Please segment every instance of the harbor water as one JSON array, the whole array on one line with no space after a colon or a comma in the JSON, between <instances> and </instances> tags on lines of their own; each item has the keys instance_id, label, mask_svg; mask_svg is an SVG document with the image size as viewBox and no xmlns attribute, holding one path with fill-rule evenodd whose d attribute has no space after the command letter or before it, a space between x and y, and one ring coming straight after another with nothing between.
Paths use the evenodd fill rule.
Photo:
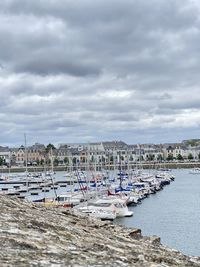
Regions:
<instances>
[{"instance_id":1,"label":"harbor water","mask_svg":"<svg viewBox=\"0 0 200 267\"><path fill-rule=\"evenodd\" d=\"M122 218L116 219L115 223L122 224L128 227L140 228L143 235L156 235L161 237L161 243L182 252L187 255L200 256L200 174L189 174L189 169L172 170L176 178L175 181L156 194L150 196L141 202L143 203L134 207L128 207L135 212L132 218Z\"/></svg>"}]
</instances>

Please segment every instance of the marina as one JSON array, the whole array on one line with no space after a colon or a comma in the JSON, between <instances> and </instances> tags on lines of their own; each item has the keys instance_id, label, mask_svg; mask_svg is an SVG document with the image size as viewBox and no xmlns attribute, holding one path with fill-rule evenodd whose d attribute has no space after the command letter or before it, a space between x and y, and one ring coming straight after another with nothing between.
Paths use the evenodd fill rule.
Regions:
<instances>
[{"instance_id":1,"label":"marina","mask_svg":"<svg viewBox=\"0 0 200 267\"><path fill-rule=\"evenodd\" d=\"M46 180L37 178L30 178L26 181L22 174L22 179L12 178L0 182L0 186L1 194L16 196L27 201L48 206L54 206L68 208L73 208L74 212L87 214L87 216L95 217L101 219L114 220L114 224L122 224L129 227L136 227L141 228L144 234L161 236L163 244L169 245L187 254L199 256L199 241L196 235L200 218L198 210L199 200L198 192L196 185L200 185L200 180L198 176L192 174L192 169L180 169L171 171L163 169L159 171L151 170L139 170L99 172L84 172L80 171L66 174L66 172L57 172ZM191 244L188 245L189 240L188 235L191 236ZM197 213L193 213L196 206ZM187 246L183 239L187 239ZM165 188L166 185L170 185ZM187 226L192 225L192 227Z\"/></svg>"},{"instance_id":2,"label":"marina","mask_svg":"<svg viewBox=\"0 0 200 267\"><path fill-rule=\"evenodd\" d=\"M30 174L24 178L24 174L18 174L18 178L7 178L0 183L0 189L3 194L14 195L19 196L29 201L44 202L46 198L52 200L52 202L59 199L58 197L60 194L67 193L72 195L79 194L80 202L85 202L92 201L103 197L105 202L105 197L112 199L121 197L127 205L136 204L149 195L161 190L163 186L170 183L175 177L167 172L156 172L156 174L146 173L142 170L114 171L107 172L91 171L85 172L77 170L77 171L65 174L61 172L51 176L40 178ZM67 204L74 205L73 201L72 203L64 203ZM58 200L59 204L62 202Z\"/></svg>"},{"instance_id":3,"label":"marina","mask_svg":"<svg viewBox=\"0 0 200 267\"><path fill-rule=\"evenodd\" d=\"M95 1L90 0L84 1L36 1L2 0L0 10L1 30L0 55L0 78L1 102L0 121L1 125L0 142L0 267L59 267L71 266L76 267L200 267L200 122L199 69L200 1L195 0L173 1L131 1L127 0Z\"/></svg>"}]
</instances>

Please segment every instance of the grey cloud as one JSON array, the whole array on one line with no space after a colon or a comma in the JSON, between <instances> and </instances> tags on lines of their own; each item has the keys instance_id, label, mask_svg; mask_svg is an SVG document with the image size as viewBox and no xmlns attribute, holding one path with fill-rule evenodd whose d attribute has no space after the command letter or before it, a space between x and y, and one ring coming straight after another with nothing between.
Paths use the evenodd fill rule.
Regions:
<instances>
[{"instance_id":1,"label":"grey cloud","mask_svg":"<svg viewBox=\"0 0 200 267\"><path fill-rule=\"evenodd\" d=\"M49 55L42 55L42 58L38 55L37 57L27 61L21 62L14 67L15 72L26 72L30 72L34 74L47 75L56 75L62 73L67 73L74 76L80 76L95 75L99 74L99 70L96 66L92 66L92 64L85 62L77 63L79 62L73 62L73 60L70 60L70 62L67 62L67 58L66 60L63 54L63 58L57 58L56 60Z\"/></svg>"},{"instance_id":2,"label":"grey cloud","mask_svg":"<svg viewBox=\"0 0 200 267\"><path fill-rule=\"evenodd\" d=\"M179 30L181 34L183 30L198 24L196 20L197 16L194 8L187 8L189 1L183 1L181 5L179 1L160 1L152 0L151 4L144 1L119 1L116 5L116 1L97 1L93 2L89 1L83 2L78 0L75 4L70 1L62 1L58 3L46 1L39 1L32 3L25 1L11 1L7 3L3 0L3 4L4 15L9 13L18 14L18 17L12 17L13 21L21 19L26 20L27 14L31 14L28 22L32 24L28 27L18 22L16 34L12 30L12 25L10 36L7 32L8 43L13 43L12 41L17 40L17 45L4 50L13 52L6 54L12 55L17 48L17 54L24 54L25 57L18 58L17 63L10 66L17 71L27 71L43 75L65 73L72 75L82 76L90 74L98 74L105 70L116 71L124 74L132 72L141 73L149 70L151 75L157 71L162 72L170 70L170 65L173 61L166 61L159 57L159 51L163 54L163 39L167 41L164 31L173 32ZM144 60L138 53L142 54L147 47L149 50L150 57ZM39 23L40 28L31 32L30 26ZM23 28L25 28L25 33L23 34ZM51 26L55 23L55 27Z\"/></svg>"},{"instance_id":3,"label":"grey cloud","mask_svg":"<svg viewBox=\"0 0 200 267\"><path fill-rule=\"evenodd\" d=\"M7 1L3 0L0 4L0 67L0 94L0 115L2 132L0 136L4 143L7 138L14 143L13 135L20 141L25 130L33 141L36 134L43 142L69 140L84 141L105 139L125 139L130 142L146 138L146 141L162 139L163 133L166 139L173 138L172 134L165 135L163 130L176 129L177 136L181 138L181 134L178 128L186 125L189 120L188 111L191 115L191 124L192 132L196 135L197 119L200 112L198 92L200 84L199 77L199 28L200 24L198 7L188 0L153 0L149 1L123 0L72 1L68 0L52 1L45 0L37 1L13 0Z\"/></svg>"}]
</instances>

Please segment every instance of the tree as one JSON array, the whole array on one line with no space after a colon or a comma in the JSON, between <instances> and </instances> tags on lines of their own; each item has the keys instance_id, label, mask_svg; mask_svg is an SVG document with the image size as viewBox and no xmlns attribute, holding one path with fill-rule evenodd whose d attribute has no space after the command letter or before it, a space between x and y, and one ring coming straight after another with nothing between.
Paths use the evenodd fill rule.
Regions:
<instances>
[{"instance_id":1,"label":"tree","mask_svg":"<svg viewBox=\"0 0 200 267\"><path fill-rule=\"evenodd\" d=\"M54 145L50 143L49 143L46 148L45 151L46 149L46 153L48 153L52 150L50 149L55 150L56 149Z\"/></svg>"},{"instance_id":2,"label":"tree","mask_svg":"<svg viewBox=\"0 0 200 267\"><path fill-rule=\"evenodd\" d=\"M1 167L4 163L4 160L1 156L0 158L0 165Z\"/></svg>"},{"instance_id":3,"label":"tree","mask_svg":"<svg viewBox=\"0 0 200 267\"><path fill-rule=\"evenodd\" d=\"M169 153L167 159L166 157L167 161L172 161L173 159L173 154Z\"/></svg>"},{"instance_id":4,"label":"tree","mask_svg":"<svg viewBox=\"0 0 200 267\"><path fill-rule=\"evenodd\" d=\"M144 161L144 159L143 155L139 155L141 156L136 160L139 161Z\"/></svg>"},{"instance_id":5,"label":"tree","mask_svg":"<svg viewBox=\"0 0 200 267\"><path fill-rule=\"evenodd\" d=\"M44 165L44 159L41 159L40 161L40 165Z\"/></svg>"},{"instance_id":6,"label":"tree","mask_svg":"<svg viewBox=\"0 0 200 267\"><path fill-rule=\"evenodd\" d=\"M147 159L149 161L153 161L155 156L156 155L150 154L149 155Z\"/></svg>"},{"instance_id":7,"label":"tree","mask_svg":"<svg viewBox=\"0 0 200 267\"><path fill-rule=\"evenodd\" d=\"M177 160L183 160L183 156L180 154L177 155Z\"/></svg>"},{"instance_id":8,"label":"tree","mask_svg":"<svg viewBox=\"0 0 200 267\"><path fill-rule=\"evenodd\" d=\"M191 160L194 158L192 154L190 153L189 152L188 159Z\"/></svg>"},{"instance_id":9,"label":"tree","mask_svg":"<svg viewBox=\"0 0 200 267\"><path fill-rule=\"evenodd\" d=\"M66 165L69 164L69 160L68 157L65 157L64 160L64 162Z\"/></svg>"},{"instance_id":10,"label":"tree","mask_svg":"<svg viewBox=\"0 0 200 267\"><path fill-rule=\"evenodd\" d=\"M73 165L76 165L77 161L76 157L75 157L72 159Z\"/></svg>"},{"instance_id":11,"label":"tree","mask_svg":"<svg viewBox=\"0 0 200 267\"><path fill-rule=\"evenodd\" d=\"M114 161L112 154L110 157L110 162L113 163L113 159Z\"/></svg>"},{"instance_id":12,"label":"tree","mask_svg":"<svg viewBox=\"0 0 200 267\"><path fill-rule=\"evenodd\" d=\"M192 139L190 141L189 139L186 143L187 146L192 146L193 147L197 145L198 141L199 140Z\"/></svg>"},{"instance_id":13,"label":"tree","mask_svg":"<svg viewBox=\"0 0 200 267\"><path fill-rule=\"evenodd\" d=\"M200 152L198 155L198 159L200 160Z\"/></svg>"},{"instance_id":14,"label":"tree","mask_svg":"<svg viewBox=\"0 0 200 267\"><path fill-rule=\"evenodd\" d=\"M56 158L55 157L53 164L54 162L54 166L58 166L59 162L60 161Z\"/></svg>"},{"instance_id":15,"label":"tree","mask_svg":"<svg viewBox=\"0 0 200 267\"><path fill-rule=\"evenodd\" d=\"M162 161L163 159L162 155L160 154L158 154L157 159L158 161Z\"/></svg>"},{"instance_id":16,"label":"tree","mask_svg":"<svg viewBox=\"0 0 200 267\"><path fill-rule=\"evenodd\" d=\"M120 156L120 160L123 161L124 161L124 156Z\"/></svg>"}]
</instances>

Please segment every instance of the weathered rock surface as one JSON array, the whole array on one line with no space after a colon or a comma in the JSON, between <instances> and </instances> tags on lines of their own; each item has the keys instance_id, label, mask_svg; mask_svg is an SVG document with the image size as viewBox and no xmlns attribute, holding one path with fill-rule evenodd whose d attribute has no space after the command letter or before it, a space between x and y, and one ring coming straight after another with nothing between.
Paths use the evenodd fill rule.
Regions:
<instances>
[{"instance_id":1,"label":"weathered rock surface","mask_svg":"<svg viewBox=\"0 0 200 267\"><path fill-rule=\"evenodd\" d=\"M142 237L140 230L136 229L130 229L88 218L79 217L72 214L63 209L38 207L32 204L23 202L15 198L9 198L4 196L0 196L1 205L0 206L0 267L15 266L39 266L43 267L72 266L124 266L149 267L186 266L190 267L200 266L200 258L196 257L188 257L176 251L161 245L158 237Z\"/></svg>"}]
</instances>

